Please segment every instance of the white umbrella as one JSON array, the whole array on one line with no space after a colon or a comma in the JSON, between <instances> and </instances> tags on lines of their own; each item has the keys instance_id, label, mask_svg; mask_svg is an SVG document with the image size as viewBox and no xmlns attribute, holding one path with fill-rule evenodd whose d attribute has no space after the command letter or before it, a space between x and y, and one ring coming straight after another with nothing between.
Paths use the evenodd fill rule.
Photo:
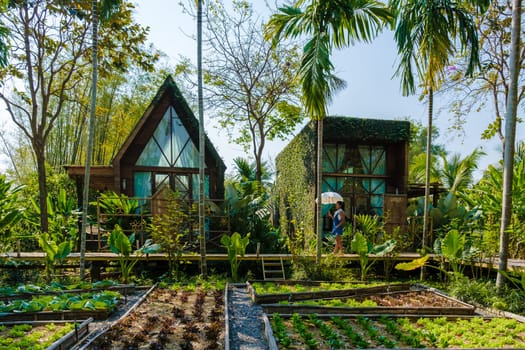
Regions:
<instances>
[{"instance_id":1,"label":"white umbrella","mask_svg":"<svg viewBox=\"0 0 525 350\"><path fill-rule=\"evenodd\" d=\"M335 192L323 192L321 197L322 197L321 203L324 204L334 204L339 201L343 201L343 197L339 194Z\"/></svg>"}]
</instances>

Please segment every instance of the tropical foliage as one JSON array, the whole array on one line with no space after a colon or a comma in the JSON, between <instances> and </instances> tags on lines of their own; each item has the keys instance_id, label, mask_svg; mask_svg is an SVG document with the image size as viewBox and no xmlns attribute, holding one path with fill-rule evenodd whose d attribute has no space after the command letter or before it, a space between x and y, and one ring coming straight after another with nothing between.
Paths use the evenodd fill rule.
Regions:
<instances>
[{"instance_id":1,"label":"tropical foliage","mask_svg":"<svg viewBox=\"0 0 525 350\"><path fill-rule=\"evenodd\" d=\"M1 174L0 177L0 237L2 238L2 242L0 242L0 249L4 250L9 247L8 239L12 234L10 230L16 223L22 219L22 215L23 213L21 209L18 205L18 193L23 189L19 186L14 186L13 182L8 181L5 174Z\"/></svg>"},{"instance_id":2,"label":"tropical foliage","mask_svg":"<svg viewBox=\"0 0 525 350\"><path fill-rule=\"evenodd\" d=\"M234 281L238 281L238 271L240 263L239 257L243 257L245 253L247 247L249 243L250 233L246 234L243 238L238 232L234 232L231 236L225 235L221 236L221 244L227 249L228 257L230 264L232 277Z\"/></svg>"},{"instance_id":3,"label":"tropical foliage","mask_svg":"<svg viewBox=\"0 0 525 350\"><path fill-rule=\"evenodd\" d=\"M132 252L136 258L144 254L157 253L160 249L160 244L155 244L149 239L145 241L144 245L133 252L133 246L135 242L135 234L131 234L129 237L124 233L119 225L115 225L115 227L111 233L108 241L111 251L119 256L119 262L122 282L127 283L135 266L139 260L131 258Z\"/></svg>"}]
</instances>

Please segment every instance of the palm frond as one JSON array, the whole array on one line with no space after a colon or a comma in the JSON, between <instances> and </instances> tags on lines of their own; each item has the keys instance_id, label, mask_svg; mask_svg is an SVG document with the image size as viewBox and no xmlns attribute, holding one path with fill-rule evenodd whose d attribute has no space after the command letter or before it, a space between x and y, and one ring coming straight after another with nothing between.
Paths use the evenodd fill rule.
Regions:
<instances>
[{"instance_id":1,"label":"palm frond","mask_svg":"<svg viewBox=\"0 0 525 350\"><path fill-rule=\"evenodd\" d=\"M120 0L101 0L99 10L99 14L101 21L105 21L110 19L119 12L124 1Z\"/></svg>"},{"instance_id":2,"label":"palm frond","mask_svg":"<svg viewBox=\"0 0 525 350\"><path fill-rule=\"evenodd\" d=\"M394 75L401 77L402 90L405 95L415 93L414 72L425 87L437 90L444 78L445 69L449 64L450 57L457 51L468 54L468 62L466 74L470 75L479 65L479 53L477 32L473 16L463 7L461 2L455 2L451 0L430 1L408 0L393 0L390 5L394 8L395 18L395 38L401 59Z\"/></svg>"}]
</instances>

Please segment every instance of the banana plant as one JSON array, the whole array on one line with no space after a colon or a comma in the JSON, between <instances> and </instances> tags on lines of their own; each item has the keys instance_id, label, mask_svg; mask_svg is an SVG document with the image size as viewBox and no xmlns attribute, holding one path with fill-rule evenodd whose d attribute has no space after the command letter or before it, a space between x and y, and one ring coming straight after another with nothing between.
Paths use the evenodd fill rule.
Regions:
<instances>
[{"instance_id":1,"label":"banana plant","mask_svg":"<svg viewBox=\"0 0 525 350\"><path fill-rule=\"evenodd\" d=\"M132 220L129 216L131 214L137 214L140 208L139 200L130 198L124 194L118 194L112 191L106 191L108 192L101 193L98 200L89 204L94 205L98 205L102 213L106 216L104 226L108 230L112 230L117 224L127 230L127 229L131 228Z\"/></svg>"},{"instance_id":2,"label":"banana plant","mask_svg":"<svg viewBox=\"0 0 525 350\"><path fill-rule=\"evenodd\" d=\"M0 232L2 235L10 230L11 227L21 220L22 216L22 212L18 204L18 193L22 190L22 186L13 187L13 183L8 181L7 180L5 175L1 173L0 178Z\"/></svg>"},{"instance_id":3,"label":"banana plant","mask_svg":"<svg viewBox=\"0 0 525 350\"><path fill-rule=\"evenodd\" d=\"M369 260L369 254L374 254L377 256L384 256L389 253L393 251L396 245L396 241L392 239L386 241L382 244L374 246L372 246L371 242L369 243L364 235L359 231L357 231L354 236L351 242L351 250L359 255L360 268L361 272L361 280L364 281L368 272L376 260Z\"/></svg>"},{"instance_id":4,"label":"banana plant","mask_svg":"<svg viewBox=\"0 0 525 350\"><path fill-rule=\"evenodd\" d=\"M77 209L74 198L68 195L66 190L62 188L56 197L53 197L51 193L48 193L47 200L49 226L48 231L51 235L51 239L57 242L72 241L76 240L78 233L78 218L80 213ZM39 227L40 223L40 206L32 197L31 199L32 207L25 212L26 219L34 226Z\"/></svg>"},{"instance_id":5,"label":"banana plant","mask_svg":"<svg viewBox=\"0 0 525 350\"><path fill-rule=\"evenodd\" d=\"M250 236L250 232L243 238L238 232L234 232L231 236L225 235L222 236L220 241L223 246L226 247L228 254L228 258L230 262L232 277L234 281L238 281L238 270L240 263L239 256L244 256L245 254L246 248L250 242L249 238Z\"/></svg>"},{"instance_id":6,"label":"banana plant","mask_svg":"<svg viewBox=\"0 0 525 350\"><path fill-rule=\"evenodd\" d=\"M427 266L434 268L446 274L451 274L454 279L457 280L462 277L465 265L465 261L478 253L478 249L474 247L469 243L464 234L461 234L458 230L454 229L447 232L447 234L441 239L437 239L434 243L434 250L441 258L443 262L447 260L452 271L447 271L443 266L439 267L428 265ZM409 262L397 264L395 268L399 270L410 271L425 266L430 257L427 255Z\"/></svg>"},{"instance_id":7,"label":"banana plant","mask_svg":"<svg viewBox=\"0 0 525 350\"><path fill-rule=\"evenodd\" d=\"M159 244L154 244L151 239L146 240L143 246L138 249L134 252L132 250L133 244L135 241L135 234L133 233L128 237L123 231L121 227L117 224L109 236L109 246L111 251L119 256L119 263L121 271L121 279L123 283L127 283L130 275L134 267L138 261L138 259L131 260L131 255L132 253L137 257L143 254L150 254L158 252L161 248Z\"/></svg>"},{"instance_id":8,"label":"banana plant","mask_svg":"<svg viewBox=\"0 0 525 350\"><path fill-rule=\"evenodd\" d=\"M59 262L66 258L71 252L71 248L73 243L72 241L66 241L59 243L52 239L50 233L41 233L38 238L38 244L43 250L46 254L45 263L45 269L48 280L51 280L53 274L55 269L56 262Z\"/></svg>"},{"instance_id":9,"label":"banana plant","mask_svg":"<svg viewBox=\"0 0 525 350\"><path fill-rule=\"evenodd\" d=\"M443 239L437 239L434 244L434 248L435 252L448 262L452 270L453 279L456 279L462 276L465 265L465 260L469 259L478 252L478 249L474 247L469 243L464 234L461 234L458 230L454 229L447 232L447 233Z\"/></svg>"}]
</instances>

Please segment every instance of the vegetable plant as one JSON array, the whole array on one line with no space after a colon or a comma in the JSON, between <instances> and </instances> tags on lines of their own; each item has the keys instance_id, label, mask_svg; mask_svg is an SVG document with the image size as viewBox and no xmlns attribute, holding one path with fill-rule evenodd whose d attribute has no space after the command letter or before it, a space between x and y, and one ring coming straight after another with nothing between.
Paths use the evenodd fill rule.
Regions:
<instances>
[{"instance_id":1,"label":"vegetable plant","mask_svg":"<svg viewBox=\"0 0 525 350\"><path fill-rule=\"evenodd\" d=\"M87 310L105 310L110 311L114 309L122 297L120 293L113 291L103 291L101 292L92 292L82 293L81 295L75 294L45 295L35 296L29 301L19 299L6 303L0 301L0 312L29 312L52 311L78 310L82 311Z\"/></svg>"},{"instance_id":2,"label":"vegetable plant","mask_svg":"<svg viewBox=\"0 0 525 350\"><path fill-rule=\"evenodd\" d=\"M339 317L332 317L331 320L338 328L342 330L352 343L354 345L358 348L368 348L370 345L368 341L359 333L355 331L350 323L346 320Z\"/></svg>"},{"instance_id":3,"label":"vegetable plant","mask_svg":"<svg viewBox=\"0 0 525 350\"><path fill-rule=\"evenodd\" d=\"M344 348L344 344L339 334L329 325L323 321L318 318L316 314L309 314L309 321L317 327L320 331L322 336L330 345L330 349L339 349Z\"/></svg>"},{"instance_id":4,"label":"vegetable plant","mask_svg":"<svg viewBox=\"0 0 525 350\"><path fill-rule=\"evenodd\" d=\"M16 325L10 328L3 326L0 330L0 349L12 350L19 349L23 349L42 350L47 349L50 345L70 332L74 329L74 323L68 323L57 325L53 323L41 326L32 326L28 324L24 324Z\"/></svg>"},{"instance_id":5,"label":"vegetable plant","mask_svg":"<svg viewBox=\"0 0 525 350\"><path fill-rule=\"evenodd\" d=\"M275 313L272 317L272 321L271 322L274 335L278 343L285 348L287 348L291 345L292 341L289 335L286 331L286 327L285 326L282 318L279 314Z\"/></svg>"},{"instance_id":6,"label":"vegetable plant","mask_svg":"<svg viewBox=\"0 0 525 350\"><path fill-rule=\"evenodd\" d=\"M294 328L299 334L305 344L307 349L318 349L318 342L313 333L309 331L302 318L298 313L293 313L291 319Z\"/></svg>"},{"instance_id":7,"label":"vegetable plant","mask_svg":"<svg viewBox=\"0 0 525 350\"><path fill-rule=\"evenodd\" d=\"M231 236L225 235L221 236L221 243L227 250L231 269L232 277L234 281L238 281L238 270L240 263L239 256L244 256L247 247L249 243L250 232L243 238L238 232L234 232Z\"/></svg>"}]
</instances>

